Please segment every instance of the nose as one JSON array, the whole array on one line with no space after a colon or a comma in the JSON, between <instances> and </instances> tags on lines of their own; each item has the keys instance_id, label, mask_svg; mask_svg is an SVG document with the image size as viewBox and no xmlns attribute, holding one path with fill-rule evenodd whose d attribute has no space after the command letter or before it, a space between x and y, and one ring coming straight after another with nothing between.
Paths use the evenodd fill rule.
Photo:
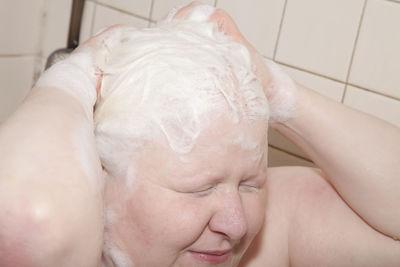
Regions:
<instances>
[{"instance_id":1,"label":"nose","mask_svg":"<svg viewBox=\"0 0 400 267\"><path fill-rule=\"evenodd\" d=\"M227 236L232 240L240 240L247 232L248 225L247 224L247 219L243 207L241 198L238 192L232 192L224 194L218 202L217 207L209 223L210 231L217 232L223 234Z\"/></svg>"}]
</instances>

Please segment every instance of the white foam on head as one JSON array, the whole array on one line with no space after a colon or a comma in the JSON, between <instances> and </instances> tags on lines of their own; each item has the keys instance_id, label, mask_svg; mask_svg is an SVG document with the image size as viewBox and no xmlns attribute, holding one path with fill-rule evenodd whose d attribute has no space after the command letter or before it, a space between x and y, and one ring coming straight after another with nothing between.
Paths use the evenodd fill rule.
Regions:
<instances>
[{"instance_id":1,"label":"white foam on head","mask_svg":"<svg viewBox=\"0 0 400 267\"><path fill-rule=\"evenodd\" d=\"M207 22L208 20L212 15L215 11L215 9L213 6L207 5L196 5L198 6L194 6L191 11L187 18L189 20L199 22Z\"/></svg>"},{"instance_id":2,"label":"white foam on head","mask_svg":"<svg viewBox=\"0 0 400 267\"><path fill-rule=\"evenodd\" d=\"M255 162L259 162L264 156L267 152L267 136L265 136L265 140L258 140L249 136L249 134L243 133L239 135L232 141L232 144L235 144L240 146L242 150L247 151L253 152L253 159ZM267 130L264 131L267 132Z\"/></svg>"},{"instance_id":3,"label":"white foam on head","mask_svg":"<svg viewBox=\"0 0 400 267\"><path fill-rule=\"evenodd\" d=\"M118 172L124 176L132 158L129 153L136 151L145 143L155 141L161 138L166 139L170 147L177 153L187 153L191 151L200 133L207 128L207 122L218 118L219 114L228 112L235 124L242 120L268 120L268 104L260 82L251 69L250 55L247 49L240 44L232 42L228 37L219 32L216 24L178 20L174 20L156 28L138 30L124 27L120 38L109 39L106 43L107 48L99 59L99 66L104 72L100 98L96 106L95 116L97 146L104 166L109 172Z\"/></svg>"},{"instance_id":4,"label":"white foam on head","mask_svg":"<svg viewBox=\"0 0 400 267\"><path fill-rule=\"evenodd\" d=\"M296 92L297 90L296 85L292 79L275 63L271 60L265 59L265 63L268 67L272 80L268 89L270 92L269 100L270 114L270 122L271 124L284 122L293 117L295 113L296 103Z\"/></svg>"}]
</instances>

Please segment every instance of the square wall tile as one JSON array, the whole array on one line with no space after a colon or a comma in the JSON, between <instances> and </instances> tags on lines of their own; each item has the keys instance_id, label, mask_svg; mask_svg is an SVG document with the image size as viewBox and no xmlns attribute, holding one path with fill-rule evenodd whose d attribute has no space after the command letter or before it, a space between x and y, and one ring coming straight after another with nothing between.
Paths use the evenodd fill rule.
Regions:
<instances>
[{"instance_id":1,"label":"square wall tile","mask_svg":"<svg viewBox=\"0 0 400 267\"><path fill-rule=\"evenodd\" d=\"M294 156L279 150L271 147L269 147L268 152L268 165L269 167L288 166L302 166L315 167L315 164L312 163L301 158L297 157Z\"/></svg>"},{"instance_id":2,"label":"square wall tile","mask_svg":"<svg viewBox=\"0 0 400 267\"><path fill-rule=\"evenodd\" d=\"M268 144L273 146L274 147L278 148L291 153L292 154L300 156L304 158L308 158L308 156L298 147L291 141L277 131L270 127L268 130Z\"/></svg>"},{"instance_id":3,"label":"square wall tile","mask_svg":"<svg viewBox=\"0 0 400 267\"><path fill-rule=\"evenodd\" d=\"M278 34L284 7L285 0L270 0L266 1L260 0L250 0L246 1L240 0L217 0L217 7L223 9L229 13L237 24L240 30L249 42L262 54L272 59Z\"/></svg>"},{"instance_id":4,"label":"square wall tile","mask_svg":"<svg viewBox=\"0 0 400 267\"><path fill-rule=\"evenodd\" d=\"M288 1L282 27L277 49L276 60L291 65L343 81L346 80L351 58L362 12L364 3L364 0L295 0Z\"/></svg>"},{"instance_id":5,"label":"square wall tile","mask_svg":"<svg viewBox=\"0 0 400 267\"><path fill-rule=\"evenodd\" d=\"M44 25L42 36L42 54L46 59L49 55L49 54L58 49L67 47L68 33L69 32L70 16L72 5L72 0L46 0L44 8L45 12Z\"/></svg>"},{"instance_id":6,"label":"square wall tile","mask_svg":"<svg viewBox=\"0 0 400 267\"><path fill-rule=\"evenodd\" d=\"M153 0L97 0L98 3L102 3L131 13L148 18L150 17L151 1Z\"/></svg>"},{"instance_id":7,"label":"square wall tile","mask_svg":"<svg viewBox=\"0 0 400 267\"><path fill-rule=\"evenodd\" d=\"M100 30L106 27L117 24L123 24L139 28L143 28L148 26L149 22L146 20L138 18L133 16L101 5L97 5L95 8L95 15L93 23L92 31L92 35L96 33Z\"/></svg>"},{"instance_id":8,"label":"square wall tile","mask_svg":"<svg viewBox=\"0 0 400 267\"><path fill-rule=\"evenodd\" d=\"M353 84L399 98L400 98L400 3L379 0L370 0L367 5L356 49L349 80Z\"/></svg>"},{"instance_id":9,"label":"square wall tile","mask_svg":"<svg viewBox=\"0 0 400 267\"><path fill-rule=\"evenodd\" d=\"M152 0L154 1L152 13L151 18L154 21L158 21L162 19L168 14L171 9L177 6L184 6L194 1L192 0L167 0L169 1L163 0ZM214 6L215 4L215 0L202 0L203 3L206 4Z\"/></svg>"},{"instance_id":10,"label":"square wall tile","mask_svg":"<svg viewBox=\"0 0 400 267\"><path fill-rule=\"evenodd\" d=\"M80 43L81 43L88 39L92 36L92 29L95 11L95 3L94 3L90 1L85 1L84 9L83 11L81 24L80 33Z\"/></svg>"},{"instance_id":11,"label":"square wall tile","mask_svg":"<svg viewBox=\"0 0 400 267\"><path fill-rule=\"evenodd\" d=\"M30 90L32 86L32 81L34 72L35 62L35 57L11 57L1 58L0 56L0 84L2 85L0 88L0 123L4 121L22 102L25 97Z\"/></svg>"},{"instance_id":12,"label":"square wall tile","mask_svg":"<svg viewBox=\"0 0 400 267\"><path fill-rule=\"evenodd\" d=\"M44 3L43 0L37 0L33 1L29 0L18 0L8 1L4 0L1 1L0 16L0 35L2 39L0 43L0 55L4 55L9 54L13 55L22 54L34 54L39 52L41 27L41 24L43 16L43 7Z\"/></svg>"},{"instance_id":13,"label":"square wall tile","mask_svg":"<svg viewBox=\"0 0 400 267\"><path fill-rule=\"evenodd\" d=\"M376 94L365 90L350 86L348 86L346 93L345 99L344 103L349 106L382 119L400 127L400 101L387 97Z\"/></svg>"},{"instance_id":14,"label":"square wall tile","mask_svg":"<svg viewBox=\"0 0 400 267\"><path fill-rule=\"evenodd\" d=\"M286 66L278 64L286 73L288 73L290 77L298 83L317 92L334 100L340 102L342 98L345 86L346 84L335 81L313 74L303 71Z\"/></svg>"}]
</instances>

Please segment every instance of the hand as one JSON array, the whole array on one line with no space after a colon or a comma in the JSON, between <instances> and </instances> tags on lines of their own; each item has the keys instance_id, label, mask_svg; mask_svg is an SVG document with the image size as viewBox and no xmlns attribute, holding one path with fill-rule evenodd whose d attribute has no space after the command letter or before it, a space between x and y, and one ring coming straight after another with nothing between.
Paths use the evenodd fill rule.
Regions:
<instances>
[{"instance_id":1,"label":"hand","mask_svg":"<svg viewBox=\"0 0 400 267\"><path fill-rule=\"evenodd\" d=\"M221 9L216 9L210 6L206 6L198 0L188 5L179 9L173 9L167 17L166 21L174 19L192 20L216 23L218 27L219 31L230 37L232 41L239 43L246 47L249 52L255 74L260 80L262 84L264 92L269 102L270 110L270 123L281 122L285 121L291 117L295 106L295 99L296 85L289 76L285 73L273 62L263 57L245 38L241 33L235 22L227 12Z\"/></svg>"},{"instance_id":2,"label":"hand","mask_svg":"<svg viewBox=\"0 0 400 267\"><path fill-rule=\"evenodd\" d=\"M118 34L119 30L124 26L120 24L118 24L109 27L101 31L78 46L72 53L72 55L78 55L81 53L87 53L92 60L88 67L88 72L94 73L94 83L96 90L97 95L100 89L103 75L100 69L98 69L94 62L97 52L104 47L104 41L114 35Z\"/></svg>"},{"instance_id":3,"label":"hand","mask_svg":"<svg viewBox=\"0 0 400 267\"><path fill-rule=\"evenodd\" d=\"M101 84L102 76L101 72L95 65L96 56L103 48L105 39L113 37L119 33L121 25L117 25L111 27L91 38L82 44L67 58L56 63L44 72L36 83L35 87L45 87L58 88L69 94L81 103L87 115L88 119L92 119L93 108L96 101L98 92Z\"/></svg>"},{"instance_id":4,"label":"hand","mask_svg":"<svg viewBox=\"0 0 400 267\"><path fill-rule=\"evenodd\" d=\"M261 81L265 92L267 97L271 94L268 89L272 80L269 68L266 65L263 58L253 46L244 38L236 24L231 17L227 12L221 9L216 9L210 6L209 6L212 10L210 9L205 12L209 12L209 16L205 18L207 22L215 23L218 25L218 29L226 35L230 37L232 41L236 42L241 44L247 48L250 54L254 67L255 73ZM206 6L202 2L198 1L195 1L181 8L171 10L170 14L168 14L166 20L177 19L186 19L190 20L192 15L200 6L202 7Z\"/></svg>"}]
</instances>

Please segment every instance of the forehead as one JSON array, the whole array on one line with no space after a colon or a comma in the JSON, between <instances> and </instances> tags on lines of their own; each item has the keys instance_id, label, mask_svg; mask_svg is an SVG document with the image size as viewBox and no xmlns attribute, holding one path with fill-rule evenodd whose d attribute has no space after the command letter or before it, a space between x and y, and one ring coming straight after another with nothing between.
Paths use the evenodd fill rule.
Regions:
<instances>
[{"instance_id":1,"label":"forehead","mask_svg":"<svg viewBox=\"0 0 400 267\"><path fill-rule=\"evenodd\" d=\"M189 176L199 173L209 172L214 175L223 175L227 172L231 172L234 166L240 172L255 172L262 167L266 167L267 153L267 126L265 122L261 121L257 121L235 124L229 119L220 119L209 123L207 128L201 134L192 150L188 153L178 153L172 150L166 140L160 140L145 146L143 150L137 154L139 156L135 159L137 170L145 176L171 175L184 176Z\"/></svg>"}]
</instances>

